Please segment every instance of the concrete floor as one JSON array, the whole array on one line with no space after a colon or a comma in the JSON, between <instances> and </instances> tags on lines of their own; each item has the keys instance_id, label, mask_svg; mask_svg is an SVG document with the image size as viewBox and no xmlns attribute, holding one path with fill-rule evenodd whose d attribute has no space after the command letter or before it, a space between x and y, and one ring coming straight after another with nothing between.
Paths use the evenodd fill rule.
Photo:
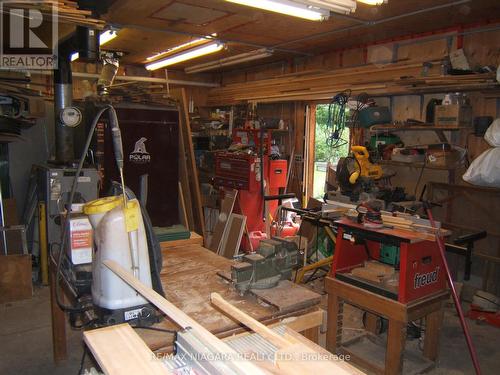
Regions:
<instances>
[{"instance_id":1,"label":"concrete floor","mask_svg":"<svg viewBox=\"0 0 500 375\"><path fill-rule=\"evenodd\" d=\"M69 359L56 366L52 362L52 347L50 317L49 291L47 287L35 289L34 297L30 300L0 305L0 340L1 344L0 357L0 374L10 375L19 374L28 375L43 374L60 375L77 374L83 349L80 331L67 330ZM453 306L447 306L441 338L440 358L438 367L428 372L433 375L444 374L454 375L474 373L460 325ZM499 374L500 348L500 330L490 326L469 322L474 342L476 346L484 375ZM360 320L360 313L355 309L345 310L348 315L347 333L359 332ZM407 342L407 348L418 350L418 339ZM86 360L86 367L92 365L92 361Z\"/></svg>"}]
</instances>

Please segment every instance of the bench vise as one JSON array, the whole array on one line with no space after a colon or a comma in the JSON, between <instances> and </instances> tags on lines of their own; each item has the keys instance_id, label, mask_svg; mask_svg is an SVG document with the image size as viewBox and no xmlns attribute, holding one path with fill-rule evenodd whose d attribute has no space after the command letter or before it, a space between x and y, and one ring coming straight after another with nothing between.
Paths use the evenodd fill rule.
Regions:
<instances>
[{"instance_id":1,"label":"bench vise","mask_svg":"<svg viewBox=\"0 0 500 375\"><path fill-rule=\"evenodd\" d=\"M237 290L242 294L251 289L265 289L275 287L281 280L292 279L292 270L298 266L298 245L293 241L274 236L273 239L262 240L256 252L244 255L241 262L233 264L231 268L231 278Z\"/></svg>"}]
</instances>

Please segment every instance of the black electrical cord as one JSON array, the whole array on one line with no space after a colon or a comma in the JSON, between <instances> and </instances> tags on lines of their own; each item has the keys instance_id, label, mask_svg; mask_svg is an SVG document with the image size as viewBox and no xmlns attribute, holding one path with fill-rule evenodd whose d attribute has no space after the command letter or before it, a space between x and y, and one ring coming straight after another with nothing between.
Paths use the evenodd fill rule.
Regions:
<instances>
[{"instance_id":1,"label":"black electrical cord","mask_svg":"<svg viewBox=\"0 0 500 375\"><path fill-rule=\"evenodd\" d=\"M80 365L78 372L78 375L81 375L83 371L84 364L87 353L87 347L84 343L83 349L83 353L81 358Z\"/></svg>"},{"instance_id":2,"label":"black electrical cord","mask_svg":"<svg viewBox=\"0 0 500 375\"><path fill-rule=\"evenodd\" d=\"M328 107L327 129L328 129L330 133L327 138L327 143L330 147L334 148L338 148L347 143L347 142L342 139L342 135L345 128L346 118L346 108L350 95L350 90L339 93L334 96Z\"/></svg>"},{"instance_id":3,"label":"black electrical cord","mask_svg":"<svg viewBox=\"0 0 500 375\"><path fill-rule=\"evenodd\" d=\"M66 205L67 213L67 219L70 217L72 205L78 184L78 178L81 172L89 148L92 141L94 131L101 116L109 109L110 114L116 118L116 113L114 109L111 105L107 105L99 111L91 124L85 145L82 151L73 181L69 197ZM66 312L82 312L87 310L91 307L83 308L77 308L64 305L61 300L59 283L60 283L62 261L64 256L65 248L67 240L68 228L69 221L66 220L64 223L61 240L61 245L58 256L55 283L55 291L56 301L60 309Z\"/></svg>"}]
</instances>

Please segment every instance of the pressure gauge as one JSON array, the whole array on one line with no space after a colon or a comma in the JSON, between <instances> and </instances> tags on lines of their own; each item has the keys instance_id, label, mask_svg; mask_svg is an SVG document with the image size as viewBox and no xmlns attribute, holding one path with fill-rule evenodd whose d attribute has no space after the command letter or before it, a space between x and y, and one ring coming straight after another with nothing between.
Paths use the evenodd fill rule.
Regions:
<instances>
[{"instance_id":1,"label":"pressure gauge","mask_svg":"<svg viewBox=\"0 0 500 375\"><path fill-rule=\"evenodd\" d=\"M60 115L60 120L63 124L64 125L70 127L75 127L79 125L82 119L82 114L80 110L78 108L74 107L66 107L61 110Z\"/></svg>"}]
</instances>

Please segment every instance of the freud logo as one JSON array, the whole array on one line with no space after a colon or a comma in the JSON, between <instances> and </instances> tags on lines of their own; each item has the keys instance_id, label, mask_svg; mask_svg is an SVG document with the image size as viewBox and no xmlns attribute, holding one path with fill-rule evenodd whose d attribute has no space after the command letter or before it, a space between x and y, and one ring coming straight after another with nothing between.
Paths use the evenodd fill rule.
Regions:
<instances>
[{"instance_id":1,"label":"freud logo","mask_svg":"<svg viewBox=\"0 0 500 375\"><path fill-rule=\"evenodd\" d=\"M0 69L57 69L58 18L57 9L51 4L55 2L43 1L5 0L0 2Z\"/></svg>"},{"instance_id":2,"label":"freud logo","mask_svg":"<svg viewBox=\"0 0 500 375\"><path fill-rule=\"evenodd\" d=\"M140 164L148 163L151 161L151 157L149 153L147 152L145 144L148 138L142 137L135 143L135 146L133 151L129 156L129 161Z\"/></svg>"},{"instance_id":3,"label":"freud logo","mask_svg":"<svg viewBox=\"0 0 500 375\"><path fill-rule=\"evenodd\" d=\"M419 289L417 288L423 287L430 284L436 283L438 279L439 266L437 266L435 270L431 272L424 274L418 274L420 273L415 274L414 283L414 289Z\"/></svg>"}]
</instances>

